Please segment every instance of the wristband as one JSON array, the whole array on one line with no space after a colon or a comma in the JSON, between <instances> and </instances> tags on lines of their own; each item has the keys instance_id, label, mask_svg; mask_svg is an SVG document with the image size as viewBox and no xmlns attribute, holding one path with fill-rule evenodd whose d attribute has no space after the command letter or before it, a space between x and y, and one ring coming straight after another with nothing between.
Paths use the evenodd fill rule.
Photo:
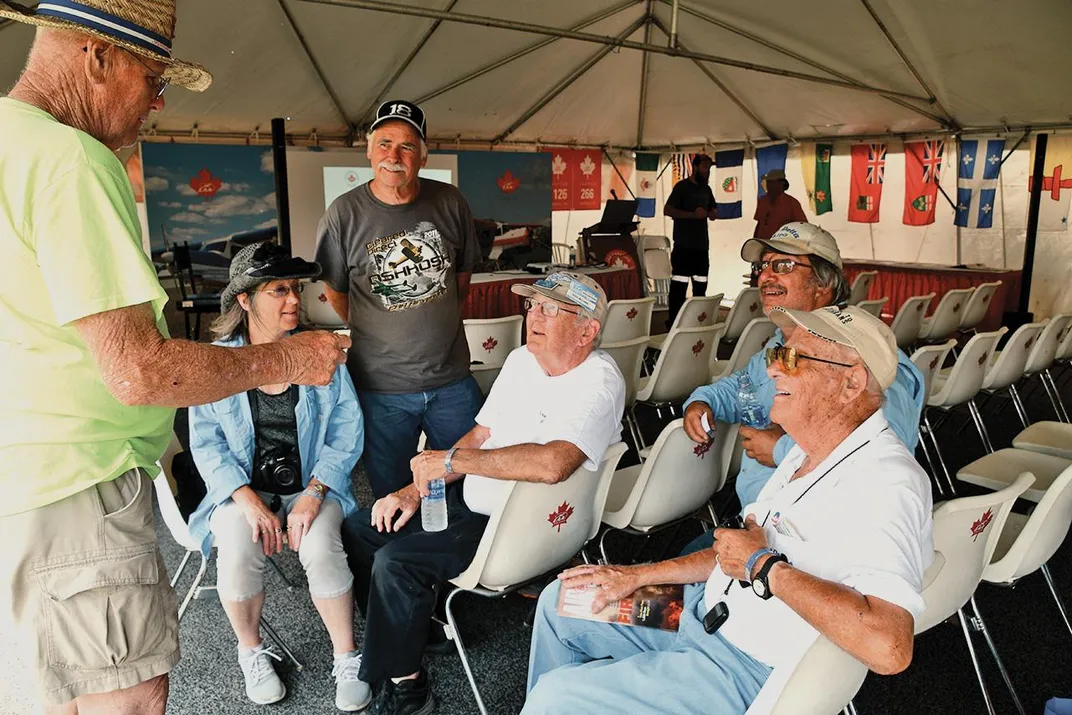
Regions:
<instances>
[{"instance_id":1,"label":"wristband","mask_svg":"<svg viewBox=\"0 0 1072 715\"><path fill-rule=\"evenodd\" d=\"M746 580L752 580L752 572L755 565L759 559L768 554L777 555L779 552L769 547L763 547L757 550L747 559L745 567L745 576Z\"/></svg>"},{"instance_id":2,"label":"wristband","mask_svg":"<svg viewBox=\"0 0 1072 715\"><path fill-rule=\"evenodd\" d=\"M444 467L447 474L453 474L454 472L452 465L452 459L454 455L458 448L456 447L451 447L446 453L444 457Z\"/></svg>"},{"instance_id":3,"label":"wristband","mask_svg":"<svg viewBox=\"0 0 1072 715\"><path fill-rule=\"evenodd\" d=\"M301 494L310 496L321 502L324 500L327 489L322 485L308 485Z\"/></svg>"}]
</instances>

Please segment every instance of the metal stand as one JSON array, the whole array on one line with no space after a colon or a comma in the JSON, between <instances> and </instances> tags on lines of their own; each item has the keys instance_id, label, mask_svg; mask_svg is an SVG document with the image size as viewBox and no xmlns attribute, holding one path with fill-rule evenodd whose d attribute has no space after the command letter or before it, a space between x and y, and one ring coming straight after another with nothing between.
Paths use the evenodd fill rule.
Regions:
<instances>
[{"instance_id":1,"label":"metal stand","mask_svg":"<svg viewBox=\"0 0 1072 715\"><path fill-rule=\"evenodd\" d=\"M994 643L973 595L969 602L976 615L970 621L974 630L981 632L989 648L1001 675L1011 695L1020 715L1026 715L1026 711L1016 692L1009 675Z\"/></svg>"},{"instance_id":2,"label":"metal stand","mask_svg":"<svg viewBox=\"0 0 1072 715\"><path fill-rule=\"evenodd\" d=\"M939 463L952 495L957 496L954 484L940 449L935 432L935 427L931 424L926 406L922 413L923 423L927 433L930 437ZM938 475L935 475L936 480Z\"/></svg>"},{"instance_id":3,"label":"metal stand","mask_svg":"<svg viewBox=\"0 0 1072 715\"><path fill-rule=\"evenodd\" d=\"M1051 573L1047 564L1042 564L1041 569L1048 586L1053 596L1067 629L1072 635L1072 622L1070 622L1069 615L1056 587Z\"/></svg>"}]
</instances>

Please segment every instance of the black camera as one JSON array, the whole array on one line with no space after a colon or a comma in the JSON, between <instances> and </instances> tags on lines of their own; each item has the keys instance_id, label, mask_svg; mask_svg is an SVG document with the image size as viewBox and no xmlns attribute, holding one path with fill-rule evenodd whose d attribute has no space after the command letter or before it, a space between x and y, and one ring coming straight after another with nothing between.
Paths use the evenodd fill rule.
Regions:
<instances>
[{"instance_id":1,"label":"black camera","mask_svg":"<svg viewBox=\"0 0 1072 715\"><path fill-rule=\"evenodd\" d=\"M284 452L270 452L263 457L256 467L257 480L263 489L276 493L290 493L300 490L302 481L300 459L291 451Z\"/></svg>"},{"instance_id":2,"label":"black camera","mask_svg":"<svg viewBox=\"0 0 1072 715\"><path fill-rule=\"evenodd\" d=\"M734 515L728 516L718 523L717 528L732 529L744 529L744 520L740 514L732 514Z\"/></svg>"}]
</instances>

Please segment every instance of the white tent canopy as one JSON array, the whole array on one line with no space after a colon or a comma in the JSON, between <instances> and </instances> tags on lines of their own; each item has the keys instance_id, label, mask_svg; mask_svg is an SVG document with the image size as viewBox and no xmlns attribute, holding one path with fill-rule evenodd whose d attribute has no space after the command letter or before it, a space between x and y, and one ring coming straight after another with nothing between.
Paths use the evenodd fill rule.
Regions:
<instances>
[{"instance_id":1,"label":"white tent canopy","mask_svg":"<svg viewBox=\"0 0 1072 715\"><path fill-rule=\"evenodd\" d=\"M377 102L388 96L423 100L432 136L447 143L566 143L628 147L664 147L785 138L834 137L1068 125L1070 107L1062 90L1072 50L1064 35L1072 24L1072 4L1064 0L937 2L930 0L770 0L760 3L714 0L681 1L676 24L671 0L414 0L404 3L369 0L181 0L175 54L205 64L215 75L215 85L203 95L172 89L164 112L152 120L158 133L234 140L268 132L271 117L289 117L288 131L298 139L313 134L326 143L341 140L366 123ZM0 26L0 87L8 87L17 79L34 29L9 22ZM703 61L599 43L598 37L643 43L665 53L676 25L679 49L727 61ZM521 23L585 34L580 40L488 25ZM465 21L395 14L399 11L462 14ZM459 82L494 64L499 66L465 82Z\"/></svg>"}]
</instances>

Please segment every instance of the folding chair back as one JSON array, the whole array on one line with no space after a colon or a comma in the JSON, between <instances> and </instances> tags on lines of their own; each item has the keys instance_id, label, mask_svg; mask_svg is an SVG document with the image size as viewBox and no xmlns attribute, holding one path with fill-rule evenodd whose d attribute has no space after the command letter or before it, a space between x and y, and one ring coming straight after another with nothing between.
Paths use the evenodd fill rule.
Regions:
<instances>
[{"instance_id":1,"label":"folding chair back","mask_svg":"<svg viewBox=\"0 0 1072 715\"><path fill-rule=\"evenodd\" d=\"M777 330L776 326L767 318L761 317L752 320L741 334L728 360L713 360L710 366L709 377L711 381L717 380L745 367L755 354L769 342Z\"/></svg>"},{"instance_id":2,"label":"folding chair back","mask_svg":"<svg viewBox=\"0 0 1072 715\"><path fill-rule=\"evenodd\" d=\"M521 346L521 335L523 316L517 315L491 319L468 319L463 321L464 329L470 352L470 360L486 366L502 366L510 352Z\"/></svg>"},{"instance_id":3,"label":"folding chair back","mask_svg":"<svg viewBox=\"0 0 1072 715\"><path fill-rule=\"evenodd\" d=\"M641 367L648 339L645 335L630 340L616 343L604 343L601 347L616 363L623 376L626 390L625 399L626 410L635 403L637 394Z\"/></svg>"},{"instance_id":4,"label":"folding chair back","mask_svg":"<svg viewBox=\"0 0 1072 715\"><path fill-rule=\"evenodd\" d=\"M959 328L962 331L973 330L985 317L996 291L1003 284L999 281L979 284L971 295L963 312Z\"/></svg>"},{"instance_id":5,"label":"folding chair back","mask_svg":"<svg viewBox=\"0 0 1072 715\"><path fill-rule=\"evenodd\" d=\"M738 295L727 317L725 330L722 336L723 340L732 341L738 339L746 327L753 319L763 317L762 306L759 294L759 289L755 287L745 287Z\"/></svg>"},{"instance_id":6,"label":"folding chair back","mask_svg":"<svg viewBox=\"0 0 1072 715\"><path fill-rule=\"evenodd\" d=\"M311 281L306 286L302 295L301 308L303 315L303 322L311 326L324 329L340 329L348 327L346 320L340 317L328 300L326 293L326 284L321 281Z\"/></svg>"},{"instance_id":7,"label":"folding chair back","mask_svg":"<svg viewBox=\"0 0 1072 715\"><path fill-rule=\"evenodd\" d=\"M850 291L850 295L847 302L851 306L856 305L867 298L870 289L878 273L877 271L866 271L858 274L854 281Z\"/></svg>"},{"instance_id":8,"label":"folding chair back","mask_svg":"<svg viewBox=\"0 0 1072 715\"><path fill-rule=\"evenodd\" d=\"M162 471L153 479L153 484L161 514L166 526L174 539L178 544L188 551L200 551L200 545L196 543L190 533L187 523L181 513L175 494L177 487L172 472L172 463L175 457L182 449L177 436L173 433L169 444L159 462Z\"/></svg>"},{"instance_id":9,"label":"folding chair back","mask_svg":"<svg viewBox=\"0 0 1072 715\"><path fill-rule=\"evenodd\" d=\"M1010 386L1023 377L1030 351L1037 341L1044 327L1043 323L1030 323L1021 326L1016 330L990 364L985 374L982 389L996 391Z\"/></svg>"},{"instance_id":10,"label":"folding chair back","mask_svg":"<svg viewBox=\"0 0 1072 715\"><path fill-rule=\"evenodd\" d=\"M684 328L711 327L718 324L719 310L723 294L719 293L711 296L692 297L686 300L676 317L671 330Z\"/></svg>"},{"instance_id":11,"label":"folding chair back","mask_svg":"<svg viewBox=\"0 0 1072 715\"><path fill-rule=\"evenodd\" d=\"M965 306L975 288L948 290L942 297L933 314L923 320L919 337L932 342L943 341L949 338L959 329Z\"/></svg>"},{"instance_id":12,"label":"folding chair back","mask_svg":"<svg viewBox=\"0 0 1072 715\"><path fill-rule=\"evenodd\" d=\"M881 312L883 307L888 300L888 296L873 300L863 300L854 305L878 318L881 318Z\"/></svg>"},{"instance_id":13,"label":"folding chair back","mask_svg":"<svg viewBox=\"0 0 1072 715\"><path fill-rule=\"evenodd\" d=\"M636 299L609 301L607 313L601 331L601 338L603 343L619 343L632 340L639 337L649 337L651 328L651 316L656 301L653 297Z\"/></svg>"},{"instance_id":14,"label":"folding chair back","mask_svg":"<svg viewBox=\"0 0 1072 715\"><path fill-rule=\"evenodd\" d=\"M942 344L926 346L918 349L912 354L910 359L923 375L925 383L924 396L924 403L930 398L934 384L934 377L942 368L949 353L956 345L956 340L950 340Z\"/></svg>"},{"instance_id":15,"label":"folding chair back","mask_svg":"<svg viewBox=\"0 0 1072 715\"><path fill-rule=\"evenodd\" d=\"M820 634L794 667L774 668L745 715L832 715L841 711L852 699L860 689L868 671L866 666Z\"/></svg>"},{"instance_id":16,"label":"folding chair back","mask_svg":"<svg viewBox=\"0 0 1072 715\"><path fill-rule=\"evenodd\" d=\"M1028 356L1024 371L1028 375L1035 374L1051 367L1057 354L1058 345L1063 341L1068 330L1072 315L1062 314L1051 318L1046 322L1034 346Z\"/></svg>"},{"instance_id":17,"label":"folding chair back","mask_svg":"<svg viewBox=\"0 0 1072 715\"><path fill-rule=\"evenodd\" d=\"M1001 336L1008 330L1003 327L997 331L975 334L967 343L947 376L940 374L935 377L935 394L930 395L928 406L947 408L966 403L973 398L981 389L986 372L997 343Z\"/></svg>"},{"instance_id":18,"label":"folding chair back","mask_svg":"<svg viewBox=\"0 0 1072 715\"><path fill-rule=\"evenodd\" d=\"M933 292L923 295L910 297L902 305L898 311L891 325L891 329L894 334L898 347L906 351L919 340L922 324L927 307L935 295Z\"/></svg>"},{"instance_id":19,"label":"folding chair back","mask_svg":"<svg viewBox=\"0 0 1072 715\"><path fill-rule=\"evenodd\" d=\"M562 266L567 266L569 263L569 258L571 247L568 243L552 243L552 263Z\"/></svg>"},{"instance_id":20,"label":"folding chair back","mask_svg":"<svg viewBox=\"0 0 1072 715\"><path fill-rule=\"evenodd\" d=\"M716 343L720 328L713 326L677 329L671 331L664 342L652 374L641 388L637 397L639 401L660 404L679 401L684 398L700 385L708 383L710 356Z\"/></svg>"}]
</instances>

